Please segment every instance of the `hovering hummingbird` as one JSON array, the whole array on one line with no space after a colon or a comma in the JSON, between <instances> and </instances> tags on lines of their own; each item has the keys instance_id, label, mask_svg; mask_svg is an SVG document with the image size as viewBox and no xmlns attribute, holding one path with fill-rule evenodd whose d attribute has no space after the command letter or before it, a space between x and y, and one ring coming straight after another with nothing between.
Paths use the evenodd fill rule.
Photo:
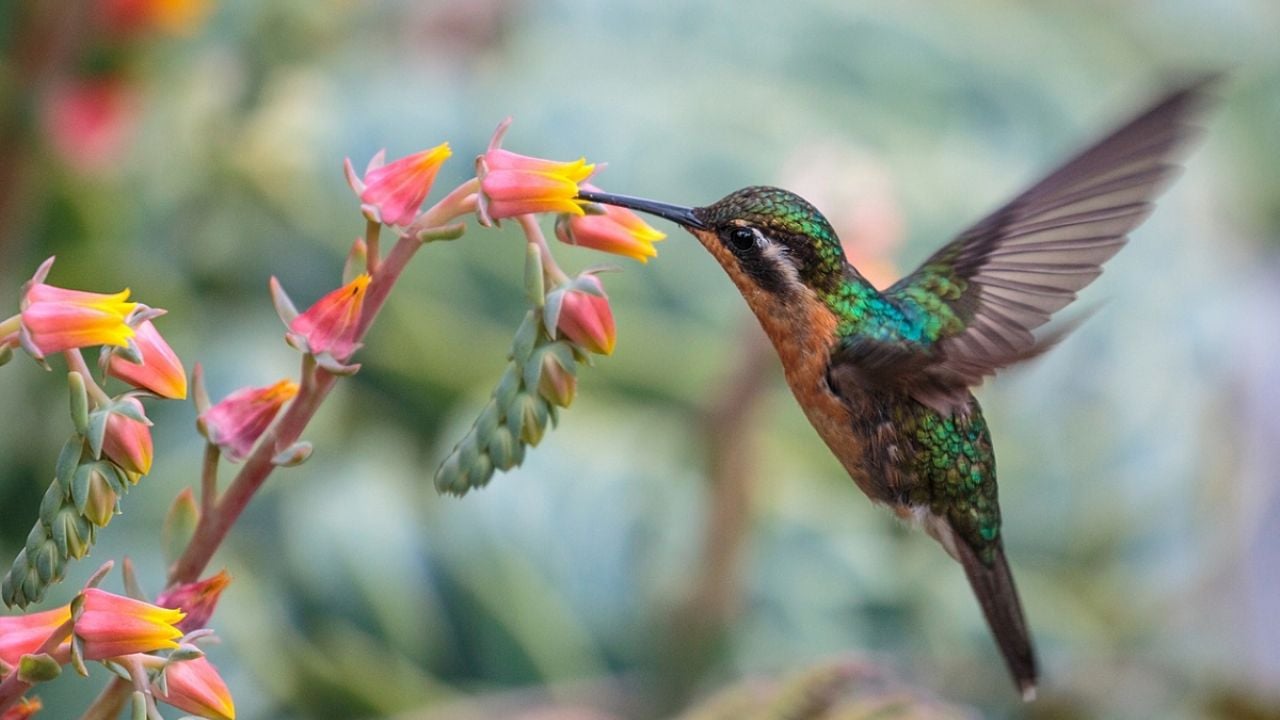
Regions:
<instances>
[{"instance_id":1,"label":"hovering hummingbird","mask_svg":"<svg viewBox=\"0 0 1280 720\"><path fill-rule=\"evenodd\" d=\"M921 526L961 564L1013 678L1025 699L1034 699L1038 663L1003 546L993 446L981 408L970 389L998 370L1046 351L1063 333L1037 339L1032 333L1101 274L1101 266L1124 246L1127 235L1149 215L1153 201L1173 175L1213 79L1207 78L1176 89L943 246L911 274L879 292L846 259L835 232L819 210L795 194L775 187L746 187L704 207L687 207L594 191L579 191L579 199L646 212L682 225L715 257L744 297L779 353L787 382L810 422L858 486L872 501Z\"/></svg>"}]
</instances>

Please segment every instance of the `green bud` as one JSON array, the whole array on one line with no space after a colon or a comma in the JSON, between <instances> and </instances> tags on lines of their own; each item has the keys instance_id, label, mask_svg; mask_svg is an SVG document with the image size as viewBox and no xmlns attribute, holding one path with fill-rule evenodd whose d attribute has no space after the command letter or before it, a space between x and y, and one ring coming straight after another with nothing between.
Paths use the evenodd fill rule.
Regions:
<instances>
[{"instance_id":1,"label":"green bud","mask_svg":"<svg viewBox=\"0 0 1280 720\"><path fill-rule=\"evenodd\" d=\"M476 438L482 443L487 444L491 435L500 424L501 415L497 402L491 399L482 410L475 423L473 432Z\"/></svg>"},{"instance_id":2,"label":"green bud","mask_svg":"<svg viewBox=\"0 0 1280 720\"><path fill-rule=\"evenodd\" d=\"M47 584L42 581L39 576L34 567L29 566L23 579L20 593L26 602L39 602L43 597Z\"/></svg>"},{"instance_id":3,"label":"green bud","mask_svg":"<svg viewBox=\"0 0 1280 720\"><path fill-rule=\"evenodd\" d=\"M64 563L53 540L47 539L33 556L35 569L43 585L50 584L61 578Z\"/></svg>"},{"instance_id":4,"label":"green bud","mask_svg":"<svg viewBox=\"0 0 1280 720\"><path fill-rule=\"evenodd\" d=\"M58 483L62 486L64 494L70 494L72 486L72 480L83 454L84 442L82 435L76 433L63 446L56 461L55 470L55 477Z\"/></svg>"},{"instance_id":5,"label":"green bud","mask_svg":"<svg viewBox=\"0 0 1280 720\"><path fill-rule=\"evenodd\" d=\"M553 338L557 336L558 321L561 313L566 290L562 286L546 295L546 302L542 310L542 321L548 337Z\"/></svg>"},{"instance_id":6,"label":"green bud","mask_svg":"<svg viewBox=\"0 0 1280 720\"><path fill-rule=\"evenodd\" d=\"M477 438L474 433L468 433L459 444L455 451L458 455L459 466L465 474L474 463L479 453L479 447L477 442Z\"/></svg>"},{"instance_id":7,"label":"green bud","mask_svg":"<svg viewBox=\"0 0 1280 720\"><path fill-rule=\"evenodd\" d=\"M494 392L493 397L499 408L507 408L520 390L520 373L514 363L509 362Z\"/></svg>"},{"instance_id":8,"label":"green bud","mask_svg":"<svg viewBox=\"0 0 1280 720\"><path fill-rule=\"evenodd\" d=\"M438 468L434 478L434 483L438 492L460 494L464 491L459 485L461 474L456 448Z\"/></svg>"},{"instance_id":9,"label":"green bud","mask_svg":"<svg viewBox=\"0 0 1280 720\"><path fill-rule=\"evenodd\" d=\"M533 311L529 311L524 317L513 338L511 357L517 365L524 365L538 341L539 332L537 314Z\"/></svg>"},{"instance_id":10,"label":"green bud","mask_svg":"<svg viewBox=\"0 0 1280 720\"><path fill-rule=\"evenodd\" d=\"M89 420L87 425L86 436L93 459L100 458L107 428L107 423L110 413L104 409L100 409L89 414Z\"/></svg>"},{"instance_id":11,"label":"green bud","mask_svg":"<svg viewBox=\"0 0 1280 720\"><path fill-rule=\"evenodd\" d=\"M14 606L25 607L26 603L20 592L27 570L26 552L24 547L16 556L8 572L0 583L0 594L6 606L12 607Z\"/></svg>"},{"instance_id":12,"label":"green bud","mask_svg":"<svg viewBox=\"0 0 1280 720\"><path fill-rule=\"evenodd\" d=\"M83 376L79 372L73 371L68 374L70 405L70 411L73 425L78 433L83 434L87 431L88 426L89 404L87 391Z\"/></svg>"},{"instance_id":13,"label":"green bud","mask_svg":"<svg viewBox=\"0 0 1280 720\"><path fill-rule=\"evenodd\" d=\"M515 438L506 426L495 428L488 438L487 450L493 466L500 470L506 471L515 466L514 455Z\"/></svg>"},{"instance_id":14,"label":"green bud","mask_svg":"<svg viewBox=\"0 0 1280 720\"><path fill-rule=\"evenodd\" d=\"M488 483L492 477L494 470L494 465L490 458L487 454L480 454L471 467L467 476L468 486L475 488L482 487Z\"/></svg>"},{"instance_id":15,"label":"green bud","mask_svg":"<svg viewBox=\"0 0 1280 720\"><path fill-rule=\"evenodd\" d=\"M117 506L118 494L112 483L96 463L90 466L87 495L82 514L91 522L100 527L105 527L113 517Z\"/></svg>"},{"instance_id":16,"label":"green bud","mask_svg":"<svg viewBox=\"0 0 1280 720\"><path fill-rule=\"evenodd\" d=\"M526 443L535 447L539 444L545 433L548 416L548 404L538 396L526 393L521 398L519 411L521 419L521 425L520 438Z\"/></svg>"},{"instance_id":17,"label":"green bud","mask_svg":"<svg viewBox=\"0 0 1280 720\"><path fill-rule=\"evenodd\" d=\"M65 497L62 486L55 481L49 485L42 499L39 511L39 516L42 522L51 525L55 515L63 505Z\"/></svg>"},{"instance_id":18,"label":"green bud","mask_svg":"<svg viewBox=\"0 0 1280 720\"><path fill-rule=\"evenodd\" d=\"M18 679L25 683L32 685L53 680L61 674L61 665L50 655L46 653L22 655L18 665Z\"/></svg>"},{"instance_id":19,"label":"green bud","mask_svg":"<svg viewBox=\"0 0 1280 720\"><path fill-rule=\"evenodd\" d=\"M91 538L88 521L69 507L63 507L54 518L51 524L51 536L59 551L64 556L77 559L85 557L88 553L91 546Z\"/></svg>"},{"instance_id":20,"label":"green bud","mask_svg":"<svg viewBox=\"0 0 1280 720\"><path fill-rule=\"evenodd\" d=\"M193 534L200 517L200 511L194 498L193 491L188 487L181 491L174 499L164 519L162 529L162 546L167 564L172 564L183 553Z\"/></svg>"}]
</instances>

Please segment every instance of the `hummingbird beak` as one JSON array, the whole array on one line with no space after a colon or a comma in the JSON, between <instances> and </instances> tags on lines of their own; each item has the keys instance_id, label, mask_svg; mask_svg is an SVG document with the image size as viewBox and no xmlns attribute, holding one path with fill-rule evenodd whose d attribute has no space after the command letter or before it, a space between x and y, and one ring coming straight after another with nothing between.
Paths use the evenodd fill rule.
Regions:
<instances>
[{"instance_id":1,"label":"hummingbird beak","mask_svg":"<svg viewBox=\"0 0 1280 720\"><path fill-rule=\"evenodd\" d=\"M694 209L651 200L627 196L592 191L580 190L577 196L581 200L622 207L646 213L669 220L689 229L707 229L707 225L694 214Z\"/></svg>"}]
</instances>

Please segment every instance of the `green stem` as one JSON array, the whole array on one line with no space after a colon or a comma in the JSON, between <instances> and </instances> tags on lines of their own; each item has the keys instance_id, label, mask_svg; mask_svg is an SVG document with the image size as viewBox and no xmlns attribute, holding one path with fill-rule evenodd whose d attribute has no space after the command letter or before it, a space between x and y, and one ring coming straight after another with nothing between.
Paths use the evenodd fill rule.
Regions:
<instances>
[{"instance_id":1,"label":"green stem","mask_svg":"<svg viewBox=\"0 0 1280 720\"><path fill-rule=\"evenodd\" d=\"M21 314L19 313L0 322L0 340L18 332L21 326Z\"/></svg>"},{"instance_id":2,"label":"green stem","mask_svg":"<svg viewBox=\"0 0 1280 720\"><path fill-rule=\"evenodd\" d=\"M96 407L103 407L111 403L111 398L96 382L79 349L65 350L63 354L70 370L78 372L82 377L88 392Z\"/></svg>"},{"instance_id":3,"label":"green stem","mask_svg":"<svg viewBox=\"0 0 1280 720\"><path fill-rule=\"evenodd\" d=\"M80 720L116 720L124 706L131 696L132 688L129 682L118 676L112 679L82 715Z\"/></svg>"},{"instance_id":4,"label":"green stem","mask_svg":"<svg viewBox=\"0 0 1280 720\"><path fill-rule=\"evenodd\" d=\"M381 223L375 222L371 220L367 220L365 241L366 245L366 270L368 274L372 275L376 273L381 262L380 253L380 243Z\"/></svg>"}]
</instances>

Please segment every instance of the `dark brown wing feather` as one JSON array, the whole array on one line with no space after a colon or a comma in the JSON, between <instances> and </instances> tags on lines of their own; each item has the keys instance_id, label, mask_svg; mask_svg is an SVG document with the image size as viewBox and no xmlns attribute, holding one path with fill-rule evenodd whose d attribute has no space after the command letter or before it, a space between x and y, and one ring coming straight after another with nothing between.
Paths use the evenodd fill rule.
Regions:
<instances>
[{"instance_id":1,"label":"dark brown wing feather","mask_svg":"<svg viewBox=\"0 0 1280 720\"><path fill-rule=\"evenodd\" d=\"M1206 102L1206 92L1216 78L1208 77L1175 90L1098 143L1084 151L930 257L919 269L887 290L886 295L900 304L918 303L923 294L949 306L964 326L939 337L930 348L925 377L910 378L920 400L940 410L964 405L968 387L980 383L987 374L1039 352L1032 332L1075 299L1076 293L1101 274L1101 265L1122 248L1128 234L1149 215L1153 200L1177 171L1180 152L1198 131L1191 123Z\"/></svg>"}]
</instances>

